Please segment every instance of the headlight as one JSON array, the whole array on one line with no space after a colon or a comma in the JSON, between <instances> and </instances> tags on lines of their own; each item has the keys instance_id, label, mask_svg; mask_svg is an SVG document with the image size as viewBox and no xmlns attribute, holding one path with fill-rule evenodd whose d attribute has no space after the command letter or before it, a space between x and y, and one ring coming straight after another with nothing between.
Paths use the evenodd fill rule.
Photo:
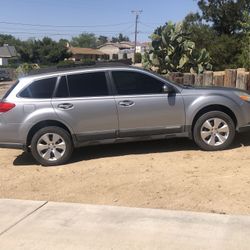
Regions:
<instances>
[{"instance_id":1,"label":"headlight","mask_svg":"<svg viewBox=\"0 0 250 250\"><path fill-rule=\"evenodd\" d=\"M250 102L250 95L248 93L239 91L235 91L234 93L244 101Z\"/></svg>"}]
</instances>

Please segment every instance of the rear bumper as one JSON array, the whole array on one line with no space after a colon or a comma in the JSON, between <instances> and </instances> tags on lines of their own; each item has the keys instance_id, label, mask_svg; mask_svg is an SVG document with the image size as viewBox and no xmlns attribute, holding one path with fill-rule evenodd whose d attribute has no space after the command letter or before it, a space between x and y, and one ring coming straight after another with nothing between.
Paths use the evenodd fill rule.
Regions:
<instances>
[{"instance_id":1,"label":"rear bumper","mask_svg":"<svg viewBox=\"0 0 250 250\"><path fill-rule=\"evenodd\" d=\"M0 142L0 148L4 148L15 149L20 149L26 151L27 149L25 145L24 144L16 143L6 143Z\"/></svg>"}]
</instances>

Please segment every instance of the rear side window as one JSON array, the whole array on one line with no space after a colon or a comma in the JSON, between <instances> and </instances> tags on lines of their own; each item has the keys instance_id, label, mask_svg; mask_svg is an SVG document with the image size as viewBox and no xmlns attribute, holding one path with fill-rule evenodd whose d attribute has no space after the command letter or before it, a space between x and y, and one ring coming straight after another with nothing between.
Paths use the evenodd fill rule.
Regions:
<instances>
[{"instance_id":1,"label":"rear side window","mask_svg":"<svg viewBox=\"0 0 250 250\"><path fill-rule=\"evenodd\" d=\"M67 76L68 80L68 85L70 97L91 97L102 96L106 96L110 93L108 93L108 88L105 73L103 72L94 72L92 73L86 73L70 75Z\"/></svg>"},{"instance_id":2,"label":"rear side window","mask_svg":"<svg viewBox=\"0 0 250 250\"><path fill-rule=\"evenodd\" d=\"M39 98L37 99L46 98L52 98L57 78L55 76L54 78L50 78L46 79L38 80L32 83L26 88L21 92L19 96L25 98Z\"/></svg>"},{"instance_id":3,"label":"rear side window","mask_svg":"<svg viewBox=\"0 0 250 250\"><path fill-rule=\"evenodd\" d=\"M58 85L55 97L60 98L65 98L69 97L69 92L68 87L67 80L65 76L62 76L60 79L59 85Z\"/></svg>"}]
</instances>

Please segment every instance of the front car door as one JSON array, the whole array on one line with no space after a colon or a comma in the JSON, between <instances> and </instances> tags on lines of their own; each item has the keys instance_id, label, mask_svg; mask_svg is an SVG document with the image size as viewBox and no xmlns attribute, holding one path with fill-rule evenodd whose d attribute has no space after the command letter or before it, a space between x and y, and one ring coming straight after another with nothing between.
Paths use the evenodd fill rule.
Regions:
<instances>
[{"instance_id":1,"label":"front car door","mask_svg":"<svg viewBox=\"0 0 250 250\"><path fill-rule=\"evenodd\" d=\"M164 85L168 84L167 82L152 74L139 70L121 70L117 69L112 71L112 80L115 91L115 99L118 111L119 125L119 137L128 137L141 136L176 133L184 132L185 118L184 105L182 97L178 90L173 93L164 93Z\"/></svg>"},{"instance_id":2,"label":"front car door","mask_svg":"<svg viewBox=\"0 0 250 250\"><path fill-rule=\"evenodd\" d=\"M117 112L114 97L110 95L109 88L107 82L106 73L101 71L95 71L93 72L86 72L70 74L65 76L61 76L59 84L57 88L56 94L52 102L56 112L62 121L63 121L71 127L78 141L82 143L89 141L107 139L115 139L118 128L118 123Z\"/></svg>"}]
</instances>

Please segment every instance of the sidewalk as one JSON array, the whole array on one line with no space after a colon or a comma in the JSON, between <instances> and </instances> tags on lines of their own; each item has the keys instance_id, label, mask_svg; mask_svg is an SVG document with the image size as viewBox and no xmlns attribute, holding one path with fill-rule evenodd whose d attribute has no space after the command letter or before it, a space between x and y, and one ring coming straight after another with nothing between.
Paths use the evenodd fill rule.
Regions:
<instances>
[{"instance_id":1,"label":"sidewalk","mask_svg":"<svg viewBox=\"0 0 250 250\"><path fill-rule=\"evenodd\" d=\"M139 249L156 250L165 249L170 250L174 249L187 250L205 249L220 250L229 250L234 249L241 250L249 249L250 243L250 216L234 216L164 210L118 207L89 205L66 203L60 203L41 201L29 201L0 199L0 249L15 249L50 250L74 249L109 250L121 250L126 249L130 250Z\"/></svg>"}]
</instances>

